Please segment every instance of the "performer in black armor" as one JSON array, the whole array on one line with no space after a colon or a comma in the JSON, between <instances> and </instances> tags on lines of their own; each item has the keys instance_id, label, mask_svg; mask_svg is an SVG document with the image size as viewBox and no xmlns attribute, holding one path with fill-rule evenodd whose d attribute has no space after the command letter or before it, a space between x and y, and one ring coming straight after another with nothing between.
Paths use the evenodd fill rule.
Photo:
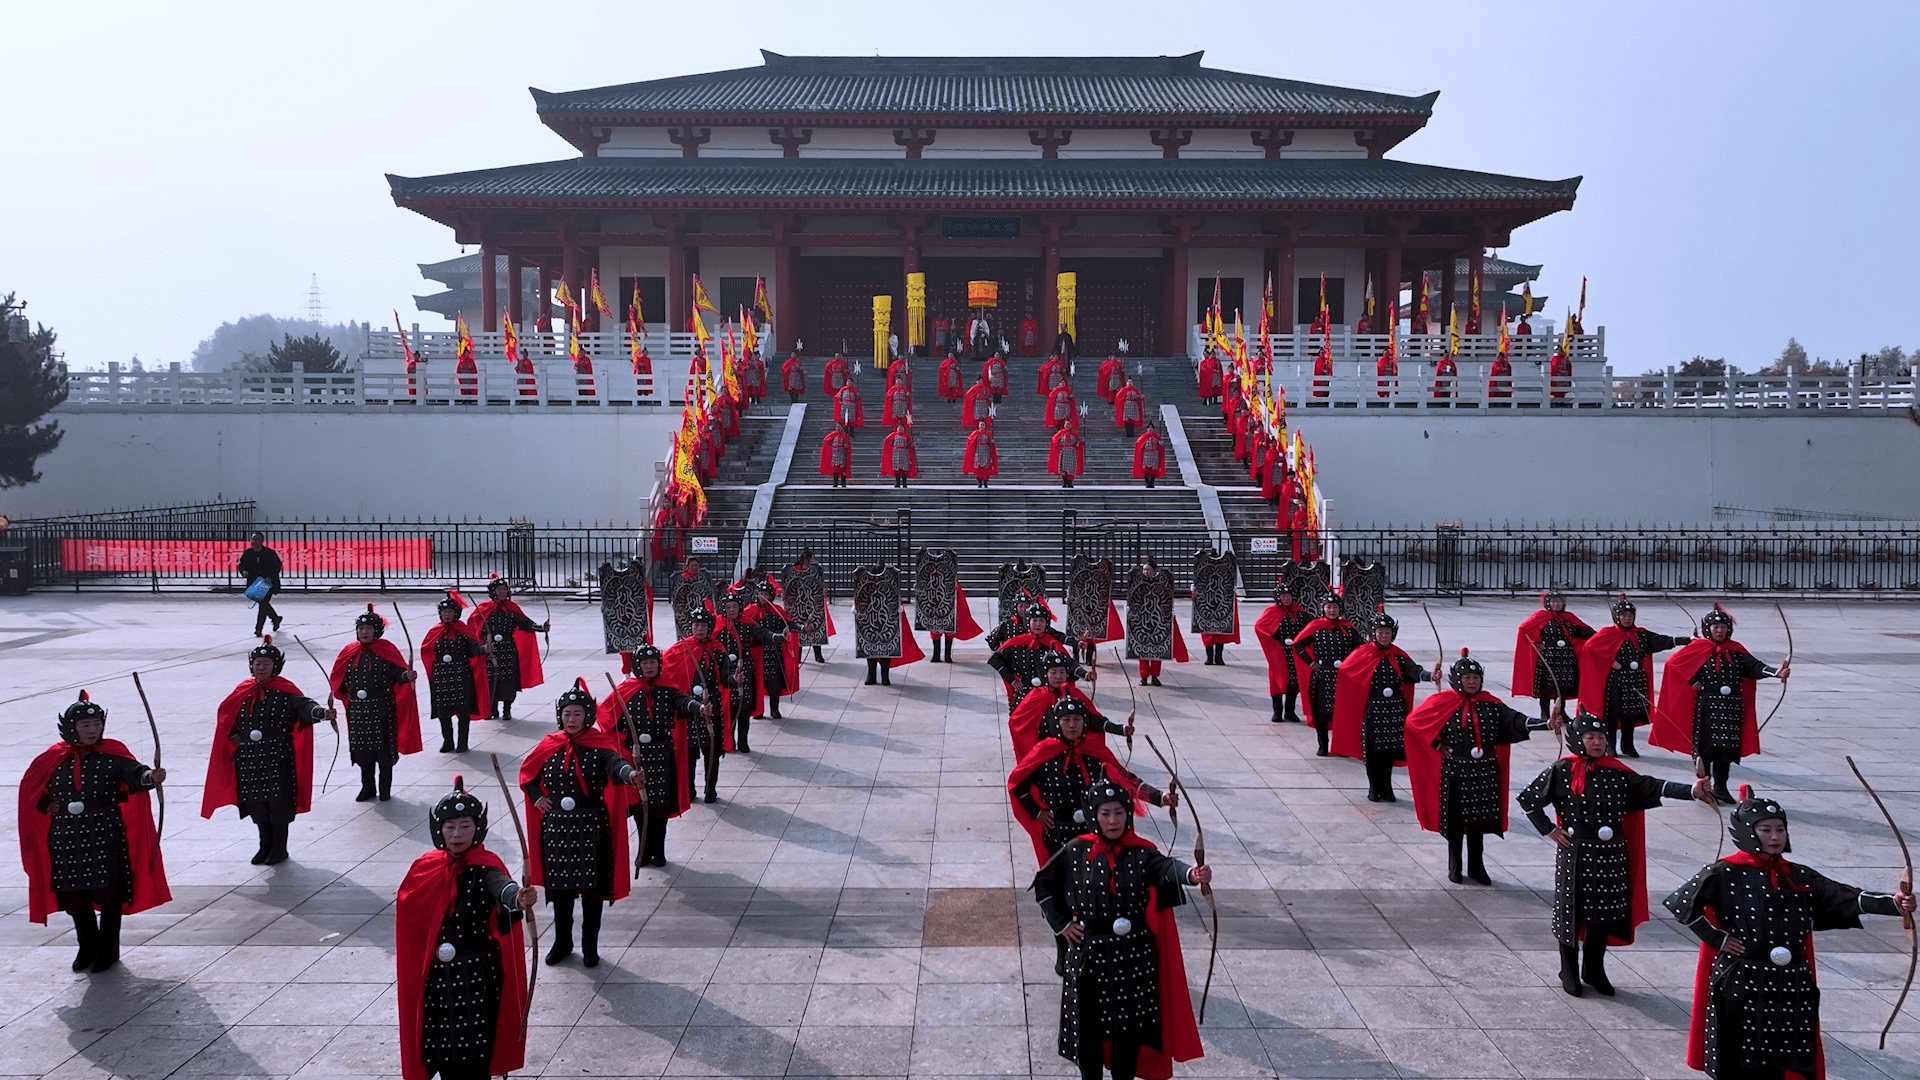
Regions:
<instances>
[{"instance_id":1,"label":"performer in black armor","mask_svg":"<svg viewBox=\"0 0 1920 1080\"><path fill-rule=\"evenodd\" d=\"M523 1068L525 1044L522 1019L529 989L521 922L537 901L537 890L516 884L500 858L483 845L488 832L487 807L455 778L453 790L434 805L427 818L435 849L416 858L399 887L395 911L396 964L402 1073L404 1080L478 1080L511 1074Z\"/></svg>"},{"instance_id":2,"label":"performer in black armor","mask_svg":"<svg viewBox=\"0 0 1920 1080\"><path fill-rule=\"evenodd\" d=\"M597 946L604 904L624 898L630 890L626 824L632 789L641 779L612 735L592 724L597 702L581 680L556 701L557 730L543 738L521 762L517 781L525 795L532 882L545 887L553 912L553 942L544 961L553 966L573 953L574 901L582 900L580 949L586 968L599 965Z\"/></svg>"},{"instance_id":3,"label":"performer in black armor","mask_svg":"<svg viewBox=\"0 0 1920 1080\"><path fill-rule=\"evenodd\" d=\"M78 699L61 713L56 724L60 740L34 758L20 783L17 824L28 893L30 921L44 926L51 911L65 911L75 924L78 949L70 970L100 973L118 964L122 915L146 910L171 899L148 794L166 780L166 769L141 765L122 742L104 738L107 713L82 690Z\"/></svg>"},{"instance_id":4,"label":"performer in black armor","mask_svg":"<svg viewBox=\"0 0 1920 1080\"><path fill-rule=\"evenodd\" d=\"M712 612L700 607L688 613L691 635L677 642L663 653L662 680L678 691L698 700L698 716L689 727L690 750L687 781L690 791L695 785L696 762L704 762L704 803L716 802L719 759L731 745L731 728L727 723L730 673L726 650L713 638L716 620Z\"/></svg>"},{"instance_id":5,"label":"performer in black armor","mask_svg":"<svg viewBox=\"0 0 1920 1080\"><path fill-rule=\"evenodd\" d=\"M1529 725L1534 730L1546 730L1553 715L1565 720L1567 703L1577 699L1580 684L1579 653L1582 642L1592 637L1595 631L1577 616L1567 612L1565 595L1556 588L1541 593L1541 607L1520 624L1516 638L1513 673L1510 687L1513 697L1530 696L1539 701L1539 719Z\"/></svg>"},{"instance_id":6,"label":"performer in black armor","mask_svg":"<svg viewBox=\"0 0 1920 1080\"><path fill-rule=\"evenodd\" d=\"M490 691L488 715L511 721L513 704L520 691L536 687L544 681L538 644L533 634L549 631L548 623L534 623L511 597L511 588L504 578L494 577L488 584L488 600L478 604L468 620L468 626L480 640L495 647L488 657L488 680Z\"/></svg>"},{"instance_id":7,"label":"performer in black armor","mask_svg":"<svg viewBox=\"0 0 1920 1080\"><path fill-rule=\"evenodd\" d=\"M776 587L765 574L749 570L750 601L742 613L742 619L754 628L756 641L755 656L763 703L752 712L755 717L766 716L781 720L780 698L797 692L799 646L791 614L776 600Z\"/></svg>"},{"instance_id":8,"label":"performer in black armor","mask_svg":"<svg viewBox=\"0 0 1920 1080\"><path fill-rule=\"evenodd\" d=\"M338 738L337 710L313 701L280 674L286 658L269 637L248 654L249 675L219 704L200 816L209 819L220 806L235 805L241 817L254 820L261 842L250 862L274 866L286 860L289 826L297 815L311 810L313 775L313 724L324 721L333 724Z\"/></svg>"},{"instance_id":9,"label":"performer in black armor","mask_svg":"<svg viewBox=\"0 0 1920 1080\"><path fill-rule=\"evenodd\" d=\"M1338 669L1347 656L1366 640L1342 614L1342 603L1338 597L1329 596L1322 606L1321 617L1308 623L1295 638L1297 653L1309 668L1308 695L1309 716L1318 738L1318 756L1327 757L1335 711Z\"/></svg>"},{"instance_id":10,"label":"performer in black armor","mask_svg":"<svg viewBox=\"0 0 1920 1080\"><path fill-rule=\"evenodd\" d=\"M1601 628L1580 647L1579 703L1582 710L1609 723L1609 751L1617 744L1619 751L1630 758L1639 756L1633 740L1633 729L1649 722L1655 710L1651 674L1653 654L1687 644L1689 637L1671 637L1636 627L1637 609L1623 594L1612 605L1613 626Z\"/></svg>"},{"instance_id":11,"label":"performer in black armor","mask_svg":"<svg viewBox=\"0 0 1920 1080\"><path fill-rule=\"evenodd\" d=\"M1448 880L1461 884L1463 841L1466 855L1465 877L1485 886L1492 883L1484 863L1484 835L1504 835L1508 823L1509 745L1529 739L1528 718L1485 691L1483 666L1464 650L1448 671L1449 688L1429 696L1406 718L1405 747L1417 818L1423 830L1441 833L1449 842Z\"/></svg>"},{"instance_id":12,"label":"performer in black armor","mask_svg":"<svg viewBox=\"0 0 1920 1080\"><path fill-rule=\"evenodd\" d=\"M1047 665L1054 655L1065 656L1071 663L1072 655L1068 646L1051 628L1051 616L1044 606L1036 604L1028 609L1027 632L1012 637L996 648L987 662L1001 677L1008 687L1010 709L1017 709L1026 694L1043 683Z\"/></svg>"},{"instance_id":13,"label":"performer in black armor","mask_svg":"<svg viewBox=\"0 0 1920 1080\"><path fill-rule=\"evenodd\" d=\"M644 821L639 865L665 867L664 842L668 821L685 813L691 804L693 751L690 729L700 723L700 702L663 680L663 654L649 643L633 652L632 675L599 704L597 723L601 730L610 733L642 774L640 794L631 810L637 826Z\"/></svg>"},{"instance_id":14,"label":"performer in black armor","mask_svg":"<svg viewBox=\"0 0 1920 1080\"><path fill-rule=\"evenodd\" d=\"M1268 607L1255 622L1254 632L1268 663L1268 680L1273 722L1301 722L1295 707L1307 665L1299 660L1296 642L1304 627L1312 621L1312 615L1305 607L1297 603L1289 587L1281 581L1276 587L1274 604Z\"/></svg>"},{"instance_id":15,"label":"performer in black armor","mask_svg":"<svg viewBox=\"0 0 1920 1080\"><path fill-rule=\"evenodd\" d=\"M757 649L771 643L771 635L765 630L743 619L746 601L744 587L737 585L722 593L719 600L719 617L713 637L725 651L728 698L728 710L725 719L733 739L729 751L750 753L749 735L751 719L759 692L759 664L755 654Z\"/></svg>"},{"instance_id":16,"label":"performer in black armor","mask_svg":"<svg viewBox=\"0 0 1920 1080\"><path fill-rule=\"evenodd\" d=\"M1059 971L1063 976L1058 1053L1078 1065L1082 1080L1100 1080L1104 1062L1115 1080L1171 1076L1173 1062L1200 1058L1202 1050L1194 1020L1173 909L1185 902L1182 885L1209 885L1214 875L1206 865L1192 867L1163 854L1133 831L1133 797L1122 785L1106 779L1092 789L1085 802L1086 831L1070 841L1036 877L1032 886L1049 926L1068 947Z\"/></svg>"},{"instance_id":17,"label":"performer in black armor","mask_svg":"<svg viewBox=\"0 0 1920 1080\"><path fill-rule=\"evenodd\" d=\"M1735 622L1718 604L1700 620L1702 636L1680 648L1665 662L1650 742L1656 746L1689 755L1712 776L1716 801L1733 802L1727 787L1731 767L1744 757L1760 753L1755 699L1757 678L1775 677L1784 680L1790 677L1788 661L1775 668L1763 663L1732 637Z\"/></svg>"},{"instance_id":18,"label":"performer in black armor","mask_svg":"<svg viewBox=\"0 0 1920 1080\"><path fill-rule=\"evenodd\" d=\"M1609 753L1607 742L1611 729L1605 720L1583 713L1565 725L1572 752L1547 767L1516 799L1534 827L1557 846L1552 930L1559 945L1561 986L1568 995L1582 996L1582 981L1607 997L1615 993L1603 967L1607 945L1631 945L1638 925L1649 918L1645 883L1644 810L1660 806L1664 799L1689 799L1712 803L1711 783L1703 777L1690 785L1637 774ZM1550 821L1543 809L1553 805L1557 818Z\"/></svg>"},{"instance_id":19,"label":"performer in black armor","mask_svg":"<svg viewBox=\"0 0 1920 1080\"><path fill-rule=\"evenodd\" d=\"M383 638L386 622L370 602L355 621L356 641L342 649L335 662L329 678L332 694L346 706L348 747L351 761L360 767L362 784L355 801L390 800L393 768L401 754L418 753L422 748L416 697L412 686L418 675L394 645Z\"/></svg>"},{"instance_id":20,"label":"performer in black armor","mask_svg":"<svg viewBox=\"0 0 1920 1080\"><path fill-rule=\"evenodd\" d=\"M1392 786L1392 769L1405 761L1405 721L1411 710L1413 688L1418 682L1438 680L1438 665L1430 674L1394 644L1398 623L1383 611L1375 614L1372 640L1355 648L1343 661L1338 676L1331 747L1334 754L1362 759L1366 768L1369 801L1397 802Z\"/></svg>"},{"instance_id":21,"label":"performer in black armor","mask_svg":"<svg viewBox=\"0 0 1920 1080\"><path fill-rule=\"evenodd\" d=\"M425 634L419 646L420 665L427 671L430 694L430 714L438 720L442 736L441 753L465 753L468 749L471 720L484 716L488 703L486 656L492 649L459 620L464 606L457 594L451 591L437 604L438 623Z\"/></svg>"},{"instance_id":22,"label":"performer in black armor","mask_svg":"<svg viewBox=\"0 0 1920 1080\"><path fill-rule=\"evenodd\" d=\"M1109 734L1132 738L1135 717L1130 712L1124 724L1114 722L1098 712L1091 700L1076 684L1082 679L1090 679L1098 670L1084 667L1065 653L1051 653L1045 658L1043 684L1031 690L1009 714L1009 727L1016 759L1024 757L1037 742L1059 735L1055 707L1067 700L1074 700L1085 709L1089 744L1104 745L1104 736Z\"/></svg>"},{"instance_id":23,"label":"performer in black armor","mask_svg":"<svg viewBox=\"0 0 1920 1080\"><path fill-rule=\"evenodd\" d=\"M1743 784L1740 802L1731 814L1728 833L1738 851L1703 868L1664 901L1669 911L1701 939L1695 982L1687 1064L1717 1080L1776 1080L1784 1076L1815 1077L1823 1075L1813 937L1814 931L1861 928L1861 915L1911 916L1916 904L1907 882L1891 893L1870 893L1784 859L1791 847L1785 810L1775 799L1757 797Z\"/></svg>"}]
</instances>

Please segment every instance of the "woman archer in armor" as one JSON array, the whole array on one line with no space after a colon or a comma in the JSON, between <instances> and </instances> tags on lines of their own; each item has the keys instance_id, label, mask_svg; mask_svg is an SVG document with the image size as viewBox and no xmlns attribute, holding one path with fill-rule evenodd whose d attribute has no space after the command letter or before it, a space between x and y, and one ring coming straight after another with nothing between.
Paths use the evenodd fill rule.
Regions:
<instances>
[{"instance_id":1,"label":"woman archer in armor","mask_svg":"<svg viewBox=\"0 0 1920 1080\"><path fill-rule=\"evenodd\" d=\"M337 726L338 712L330 705L322 707L281 674L286 658L269 637L248 654L249 678L243 681L219 704L200 816L209 819L220 806L235 805L241 816L255 821L261 843L250 861L256 865L276 865L289 859L287 848L290 825L297 815L311 810L313 771L313 725L324 721Z\"/></svg>"}]
</instances>

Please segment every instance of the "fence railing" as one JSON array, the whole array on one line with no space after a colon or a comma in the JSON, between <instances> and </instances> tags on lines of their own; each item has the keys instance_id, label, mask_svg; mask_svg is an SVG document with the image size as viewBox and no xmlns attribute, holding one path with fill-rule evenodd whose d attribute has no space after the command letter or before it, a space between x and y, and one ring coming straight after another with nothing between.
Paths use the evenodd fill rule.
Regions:
<instances>
[{"instance_id":1,"label":"fence railing","mask_svg":"<svg viewBox=\"0 0 1920 1080\"><path fill-rule=\"evenodd\" d=\"M360 370L336 373L271 373L247 371L197 372L180 370L177 364L164 371L133 372L111 363L106 371L76 370L68 372L68 397L63 410L110 409L126 411L187 410L241 406L320 409L391 410L502 407L526 408L660 405L657 375L635 375L630 365L597 367L592 375L577 374L567 362L536 362L534 375L520 375L507 365L480 365L477 374L456 374L450 361L416 373Z\"/></svg>"}]
</instances>

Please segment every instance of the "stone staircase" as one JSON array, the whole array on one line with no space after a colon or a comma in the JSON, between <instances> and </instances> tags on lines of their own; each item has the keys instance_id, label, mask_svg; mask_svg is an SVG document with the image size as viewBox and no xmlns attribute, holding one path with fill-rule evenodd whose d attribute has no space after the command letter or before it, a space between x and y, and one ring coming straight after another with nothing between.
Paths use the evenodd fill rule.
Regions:
<instances>
[{"instance_id":1,"label":"stone staircase","mask_svg":"<svg viewBox=\"0 0 1920 1080\"><path fill-rule=\"evenodd\" d=\"M1275 531L1278 511L1275 505L1262 498L1242 463L1233 457L1233 440L1216 406L1198 404L1181 406L1182 425L1203 482L1215 487L1229 531L1237 537L1249 535L1270 535Z\"/></svg>"}]
</instances>

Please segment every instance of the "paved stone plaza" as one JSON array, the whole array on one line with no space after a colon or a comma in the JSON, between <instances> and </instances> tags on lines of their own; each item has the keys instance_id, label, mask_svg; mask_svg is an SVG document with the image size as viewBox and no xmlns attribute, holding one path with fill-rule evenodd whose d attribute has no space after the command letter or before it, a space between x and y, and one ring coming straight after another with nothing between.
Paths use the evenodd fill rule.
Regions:
<instances>
[{"instance_id":1,"label":"paved stone plaza","mask_svg":"<svg viewBox=\"0 0 1920 1080\"><path fill-rule=\"evenodd\" d=\"M643 871L632 896L608 912L597 971L571 962L539 971L526 1076L1072 1076L1055 1051L1059 991L1050 936L1022 887L1034 869L1030 844L1012 823L1003 784L1012 761L1000 692L978 641L958 645L955 665L915 664L873 689L843 636L823 667L807 663L787 720L756 723L753 754L726 759L719 804L697 805L669 831L667 869ZM551 697L577 673L605 693L598 609L557 601L548 684L522 698L521 721L475 726L475 750L457 761L431 751L402 760L392 803L354 803L356 771L344 761L292 833L292 861L272 869L247 864L258 837L230 808L207 822L197 815L215 704L243 675L251 616L235 598L37 595L0 607L7 778L55 738L53 719L83 685L113 713L108 732L148 760L152 747L128 671L140 669L159 716L170 771L164 849L175 902L126 920L124 966L102 976L70 975L71 923L29 924L17 876L0 919L0 1077L357 1077L398 1075L391 902L403 869L426 847L425 808L463 771L494 806L492 848L517 867L520 854L486 765L489 750L511 766L552 725ZM1177 1076L1662 1078L1694 1076L1682 1059L1696 945L1657 905L1667 891L1717 852L1719 823L1704 806L1681 802L1647 815L1654 916L1635 946L1610 956L1618 998L1564 996L1547 924L1552 852L1515 811L1513 834L1487 847L1495 888L1446 883L1443 840L1418 830L1401 772L1397 804L1368 804L1358 762L1315 758L1310 729L1269 724L1261 653L1252 642L1228 649L1229 666L1171 665L1155 698L1195 798L1218 888L1221 947L1198 1060ZM1762 737L1768 752L1733 777L1781 795L1793 817L1794 857L1846 882L1891 887L1901 858L1884 823L1841 760L1853 753L1906 827L1920 835L1920 737L1905 729L1920 699L1920 608L1896 603L1788 603L1798 651L1786 704ZM1920 1012L1912 1001L1882 1053L1874 1045L1907 971L1907 943L1896 919L1818 938L1828 1069L1833 1078L1920 1077ZM287 677L322 694L320 674L290 640L296 632L330 663L365 597L285 595ZM1504 690L1514 629L1529 601L1433 605L1449 653L1471 644ZM1772 663L1786 652L1780 621L1765 603L1733 603L1743 641ZM1194 994L1207 970L1207 938L1191 908L1178 914ZM1429 665L1436 647L1415 605L1398 604L1404 648ZM1515 790L1550 760L1554 745L1542 736L1514 751ZM1123 717L1130 695L1107 653L1099 708ZM1674 604L1643 598L1641 623L1664 633L1687 628ZM1677 780L1689 771L1679 756L1649 749L1638 767ZM402 600L416 636L432 623L431 597ZM1156 785L1166 776L1141 741L1131 766ZM1184 807L1176 853L1190 859L1193 831ZM1577 597L1573 611L1600 624L1603 604ZM1157 809L1141 831L1164 841L1168 822ZM315 745L323 773L334 739L322 730ZM1144 690L1142 727L1158 732ZM1779 684L1761 684L1763 716Z\"/></svg>"}]
</instances>

